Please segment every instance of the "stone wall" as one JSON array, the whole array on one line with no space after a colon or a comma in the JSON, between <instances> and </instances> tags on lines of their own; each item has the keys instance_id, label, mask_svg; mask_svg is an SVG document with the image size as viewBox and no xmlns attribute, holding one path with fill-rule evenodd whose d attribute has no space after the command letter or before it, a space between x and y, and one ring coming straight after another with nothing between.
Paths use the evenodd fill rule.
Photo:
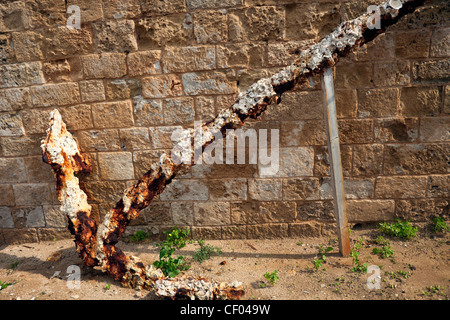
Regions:
<instances>
[{"instance_id":1,"label":"stone wall","mask_svg":"<svg viewBox=\"0 0 450 320\"><path fill-rule=\"evenodd\" d=\"M93 174L79 177L98 221L119 198L123 190L138 179L162 153L171 149L171 134L177 126L193 126L194 120L207 121L223 108L231 105L238 93L260 78L267 76L289 64L300 51L319 40L341 22L360 15L375 1L318 0L65 0L18 1L2 0L0 8L0 244L53 240L68 237L65 216L59 209L55 193L55 180L50 167L42 162L40 144L45 135L49 112L57 107L93 166ZM393 220L397 217L414 221L428 221L430 216L448 214L450 177L450 58L450 10L445 0L433 0L417 12L404 18L384 35L339 63L335 69L337 105L349 219L351 223ZM194 237L208 239L293 237L329 235L335 228L324 123L320 77L315 77L284 95L281 105L270 107L260 120L249 123L247 128L280 130L280 171L274 176L261 176L258 164L198 165L174 181L127 229L127 234L143 229L156 237L173 225L189 227ZM70 5L80 6L81 29L69 29L66 24L72 13L65 13Z\"/></svg>"}]
</instances>

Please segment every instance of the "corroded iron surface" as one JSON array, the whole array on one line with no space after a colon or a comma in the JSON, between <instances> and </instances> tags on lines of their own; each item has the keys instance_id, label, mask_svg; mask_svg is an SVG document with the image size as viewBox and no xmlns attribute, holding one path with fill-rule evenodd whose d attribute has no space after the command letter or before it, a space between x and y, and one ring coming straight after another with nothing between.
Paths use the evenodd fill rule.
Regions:
<instances>
[{"instance_id":1,"label":"corroded iron surface","mask_svg":"<svg viewBox=\"0 0 450 320\"><path fill-rule=\"evenodd\" d=\"M191 165L175 163L169 155L164 154L136 184L127 189L119 202L106 215L99 227L90 216L91 208L87 202L87 197L79 187L79 182L76 173L90 171L89 165L82 155L75 141L62 121L60 114L56 110L52 112L47 138L42 145L44 161L52 166L57 178L57 192L62 205L62 209L69 216L69 228L74 236L78 252L86 265L97 266L128 287L152 289L160 296L174 299L183 298L214 299L236 299L241 297L244 292L240 283L220 284L202 279L166 279L159 270L147 267L136 257L127 256L116 245L128 225L172 180L177 172ZM337 63L338 59L373 39L400 18L423 4L425 0L391 0L380 5L381 29L369 29L371 14L366 14L356 19L342 23L333 32L318 43L303 51L295 62L271 77L259 80L246 91L241 93L231 107L222 111L211 121L202 126L201 145L195 147L191 139L183 139L173 148L179 150L191 150L190 158L194 161L196 148L202 151L213 142L215 133L227 134L225 130L240 127L247 118L257 118L271 104L280 102L283 93L290 90L298 83L305 81L314 74L318 74ZM194 129L187 129L185 134L190 137L194 136ZM398 2L402 3L401 9Z\"/></svg>"}]
</instances>

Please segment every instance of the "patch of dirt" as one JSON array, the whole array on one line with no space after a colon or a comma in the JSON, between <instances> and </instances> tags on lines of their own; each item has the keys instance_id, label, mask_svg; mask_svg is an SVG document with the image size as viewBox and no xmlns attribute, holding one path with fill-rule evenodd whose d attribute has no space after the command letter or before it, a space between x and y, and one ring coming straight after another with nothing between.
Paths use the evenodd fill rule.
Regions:
<instances>
[{"instance_id":1,"label":"patch of dirt","mask_svg":"<svg viewBox=\"0 0 450 320\"><path fill-rule=\"evenodd\" d=\"M352 231L352 247L357 239L363 239L363 246L358 250L360 262L380 267L379 278L376 274L358 273L352 272L353 259L340 257L337 248L336 240L328 238L307 238L264 240L210 240L205 243L222 248L223 253L201 263L193 261L192 257L198 246L194 243L176 252L175 256L182 255L191 262L191 268L183 274L230 282L237 280L243 282L246 292L243 299L310 300L338 300L342 299L355 300L414 300L423 299L444 300L450 297L449 234L434 236L422 230L416 238L406 241L390 238L390 244L394 252L394 258L385 258L372 254L373 247L382 247L374 242L379 233L374 227ZM72 240L4 246L0 247L0 282L5 283L14 283L0 291L0 300L90 300L107 299L123 300L156 299L152 293L124 288L101 271L85 267L78 257ZM129 254L137 256L149 264L158 259L159 249L151 243L145 244L120 243L119 247ZM325 247L332 246L333 250L327 254L326 262L319 271L315 270L313 260L317 258L320 244ZM74 284L71 277L74 265L80 267L81 275L80 288L69 288L67 284ZM279 280L273 286L265 279L264 273L278 271ZM369 290L367 282L370 276L373 283L379 283L381 288ZM429 291L427 287L440 288Z\"/></svg>"}]
</instances>

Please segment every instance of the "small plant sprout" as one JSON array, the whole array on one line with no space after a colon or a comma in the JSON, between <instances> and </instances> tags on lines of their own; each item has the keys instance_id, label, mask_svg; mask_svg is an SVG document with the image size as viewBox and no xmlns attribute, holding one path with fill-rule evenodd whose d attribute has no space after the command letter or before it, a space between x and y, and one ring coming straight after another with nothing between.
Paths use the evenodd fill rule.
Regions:
<instances>
[{"instance_id":1,"label":"small plant sprout","mask_svg":"<svg viewBox=\"0 0 450 320\"><path fill-rule=\"evenodd\" d=\"M375 241L375 243L376 243L383 246L380 248L375 248L372 250L372 254L379 254L383 259L393 257L394 253L394 252L391 246L390 245L390 241L386 239L382 236L380 234Z\"/></svg>"},{"instance_id":2,"label":"small plant sprout","mask_svg":"<svg viewBox=\"0 0 450 320\"><path fill-rule=\"evenodd\" d=\"M279 271L275 270L271 273L268 272L264 274L264 276L269 282L273 287L279 279L278 272Z\"/></svg>"},{"instance_id":3,"label":"small plant sprout","mask_svg":"<svg viewBox=\"0 0 450 320\"><path fill-rule=\"evenodd\" d=\"M367 273L368 263L363 263L362 265L359 259L360 254L359 250L362 246L363 242L363 239L359 239L359 240L354 246L351 250L350 255L352 257L354 266L351 270L352 272L359 273Z\"/></svg>"},{"instance_id":4,"label":"small plant sprout","mask_svg":"<svg viewBox=\"0 0 450 320\"><path fill-rule=\"evenodd\" d=\"M182 256L176 257L178 258L173 258L172 255L176 250L185 247L188 240L186 239L189 234L189 230L183 230L176 227L173 230L165 231L166 239L161 243L157 244L158 247L160 247L160 259L153 263L154 266L161 269L164 274L165 275L171 278L177 276L181 271L189 269L190 266L185 262Z\"/></svg>"},{"instance_id":5,"label":"small plant sprout","mask_svg":"<svg viewBox=\"0 0 450 320\"><path fill-rule=\"evenodd\" d=\"M327 257L326 255L331 251L334 249L330 246L325 248L321 245L319 247L319 251L316 259L313 260L314 267L317 271L321 268L324 263L326 263ZM322 270L325 271L325 269Z\"/></svg>"},{"instance_id":6,"label":"small plant sprout","mask_svg":"<svg viewBox=\"0 0 450 320\"><path fill-rule=\"evenodd\" d=\"M215 247L207 244L206 245L204 240L198 240L197 242L200 247L200 248L196 250L193 257L195 261L202 263L202 262L211 258L211 256L216 255L222 255L222 251L219 247Z\"/></svg>"},{"instance_id":7,"label":"small plant sprout","mask_svg":"<svg viewBox=\"0 0 450 320\"><path fill-rule=\"evenodd\" d=\"M450 231L450 226L448 225L447 224L444 218L440 217L435 217L433 218L432 219L432 223L431 228L433 233L445 233L448 231Z\"/></svg>"},{"instance_id":8,"label":"small plant sprout","mask_svg":"<svg viewBox=\"0 0 450 320\"><path fill-rule=\"evenodd\" d=\"M379 231L384 235L401 238L407 240L408 240L415 237L418 229L417 228L412 226L409 221L402 221L398 218L396 223L388 223L384 222L379 224Z\"/></svg>"}]
</instances>

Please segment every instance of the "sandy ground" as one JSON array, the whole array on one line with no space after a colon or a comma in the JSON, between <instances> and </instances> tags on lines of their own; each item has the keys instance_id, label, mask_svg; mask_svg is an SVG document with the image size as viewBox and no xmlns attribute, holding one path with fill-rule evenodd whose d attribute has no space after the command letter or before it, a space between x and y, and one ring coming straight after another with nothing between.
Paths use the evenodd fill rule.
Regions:
<instances>
[{"instance_id":1,"label":"sandy ground","mask_svg":"<svg viewBox=\"0 0 450 320\"><path fill-rule=\"evenodd\" d=\"M379 266L379 275L363 273L359 274L351 271L353 264L352 258L343 258L339 256L335 240L328 238L317 238L266 240L235 240L207 241L205 243L222 248L223 253L200 264L192 260L192 255L199 246L194 243L175 253L182 255L191 262L191 268L183 274L230 282L237 280L243 282L245 289L244 299L251 300L395 300L417 300L422 299L445 300L450 296L449 235L435 236L422 232L415 239L407 241L389 239L394 252L394 259L384 259L371 253L374 247L381 247L373 242L379 233L374 227L362 230L353 231L351 237L353 243L360 238L364 239L364 246L359 250L361 262ZM78 257L72 240L5 246L0 247L0 282L5 283L13 283L0 291L0 300L125 300L156 299L152 293L125 288L100 271L84 266ZM120 243L120 247L126 252L139 257L145 262L150 264L158 258L159 250L153 243L138 244L128 243ZM330 246L334 248L327 256L327 261L318 272L313 268L313 261L317 256L319 245ZM80 267L81 275L80 288L70 287L73 274L74 266ZM264 277L264 273L278 271L279 279L275 285L270 285ZM380 283L380 288L369 290L367 280L371 277ZM440 288L435 293L426 287Z\"/></svg>"}]
</instances>

